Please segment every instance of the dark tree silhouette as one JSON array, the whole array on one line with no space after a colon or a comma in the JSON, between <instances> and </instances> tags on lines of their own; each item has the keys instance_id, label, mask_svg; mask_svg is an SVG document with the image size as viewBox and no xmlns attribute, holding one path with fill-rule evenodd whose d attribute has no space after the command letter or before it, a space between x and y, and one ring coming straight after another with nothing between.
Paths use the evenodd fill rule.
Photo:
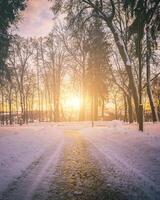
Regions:
<instances>
[{"instance_id":1,"label":"dark tree silhouette","mask_svg":"<svg viewBox=\"0 0 160 200\"><path fill-rule=\"evenodd\" d=\"M11 25L15 23L18 18L20 11L24 10L26 6L26 0L1 0L0 3L0 72L1 76L5 74L6 74L7 70L5 63L5 59L6 59L8 54L8 50L10 39L11 37L9 33L9 29L11 26ZM9 74L8 72L7 74Z\"/></svg>"}]
</instances>

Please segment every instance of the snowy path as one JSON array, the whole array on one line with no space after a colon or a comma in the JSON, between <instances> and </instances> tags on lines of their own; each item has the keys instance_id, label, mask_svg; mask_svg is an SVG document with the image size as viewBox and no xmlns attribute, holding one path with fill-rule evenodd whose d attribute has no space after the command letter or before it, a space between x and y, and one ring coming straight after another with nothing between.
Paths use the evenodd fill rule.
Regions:
<instances>
[{"instance_id":1,"label":"snowy path","mask_svg":"<svg viewBox=\"0 0 160 200\"><path fill-rule=\"evenodd\" d=\"M6 136L0 138L0 150L1 154L0 183L0 188L1 192L0 195L0 199L5 200L30 200L35 195L37 190L40 188L42 195L43 191L47 193L49 183L54 176L55 169L59 159L59 156L63 148L64 139L62 133L56 128L48 126L40 126L36 127L27 128L21 128L21 134L18 129L14 128L16 130L16 134L12 133L11 128L4 130L7 132ZM7 149L6 147L2 145L7 145Z\"/></svg>"},{"instance_id":2,"label":"snowy path","mask_svg":"<svg viewBox=\"0 0 160 200\"><path fill-rule=\"evenodd\" d=\"M119 200L125 199L123 195L119 191L115 191L111 186L107 185L101 172L101 167L97 165L94 158L90 155L88 147L88 142L86 142L78 130L78 127L73 129L66 129L65 134L64 153L60 161L60 165L56 172L56 177L50 186L50 190L48 198L45 200L108 200Z\"/></svg>"},{"instance_id":3,"label":"snowy path","mask_svg":"<svg viewBox=\"0 0 160 200\"><path fill-rule=\"evenodd\" d=\"M144 134L134 130L134 127L124 125L120 122L110 122L105 124L106 127L102 127L88 128L81 130L82 134L91 145L91 152L97 160L101 162L104 174L107 178L107 180L110 184L124 192L128 195L128 199L141 199L160 200L160 161L159 157L160 153L160 125L150 125L147 129L147 126Z\"/></svg>"},{"instance_id":4,"label":"snowy path","mask_svg":"<svg viewBox=\"0 0 160 200\"><path fill-rule=\"evenodd\" d=\"M45 123L19 127L12 127L0 128L0 200L64 200L67 198L70 200L112 200L160 200L160 124L152 125L148 123L145 127L145 133L139 133L134 125L130 126L118 121L108 122L96 123L95 127L91 129L91 123L87 122L81 123Z\"/></svg>"}]
</instances>

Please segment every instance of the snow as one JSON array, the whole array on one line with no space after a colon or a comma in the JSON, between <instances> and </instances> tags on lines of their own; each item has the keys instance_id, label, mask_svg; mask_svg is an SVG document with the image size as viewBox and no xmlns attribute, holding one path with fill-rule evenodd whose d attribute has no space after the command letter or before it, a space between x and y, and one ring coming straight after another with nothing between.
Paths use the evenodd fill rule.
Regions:
<instances>
[{"instance_id":1,"label":"snow","mask_svg":"<svg viewBox=\"0 0 160 200\"><path fill-rule=\"evenodd\" d=\"M122 47L124 51L126 59L126 64L125 62L126 66L131 66L131 64L128 54L124 45L124 43L121 37L120 38L120 34L116 31L115 32L116 34L118 39L117 40L116 42L119 43L120 47Z\"/></svg>"},{"instance_id":2,"label":"snow","mask_svg":"<svg viewBox=\"0 0 160 200\"><path fill-rule=\"evenodd\" d=\"M129 61L129 57L128 60L126 62L126 66L131 66L131 62Z\"/></svg>"},{"instance_id":3,"label":"snow","mask_svg":"<svg viewBox=\"0 0 160 200\"><path fill-rule=\"evenodd\" d=\"M88 147L95 158L101 163L101 167L110 185L115 186L128 188L129 183L139 188L146 194L148 198L140 198L143 199L160 199L160 123L152 124L154 123L145 123L144 132L139 132L137 124L130 125L121 121L116 120L109 122L95 122L95 127L91 128L91 122L76 122L68 123L64 122L58 123L43 123L26 126L2 127L0 129L0 194L8 188L9 184L13 183L18 177L22 177L22 181L18 181L24 184L24 189L28 182L29 181L34 179L34 185L30 186L32 190L35 190L43 177L46 177L46 171L50 171L51 175L53 171L52 166L57 164L64 145L64 133L67 130L75 130L81 134L88 144ZM40 158L40 164L32 170L27 170L32 164L32 163L37 161ZM25 172L32 172L29 176L25 177L21 176ZM134 192L136 196L138 191L132 192L132 198ZM107 170L109 166L111 170ZM32 193L33 191L27 190Z\"/></svg>"},{"instance_id":4,"label":"snow","mask_svg":"<svg viewBox=\"0 0 160 200\"><path fill-rule=\"evenodd\" d=\"M0 193L6 189L9 183L13 182L17 177L18 177L35 161L48 149L53 145L56 146L61 141L63 137L59 129L52 126L39 125L37 126L32 126L12 127L0 128Z\"/></svg>"},{"instance_id":5,"label":"snow","mask_svg":"<svg viewBox=\"0 0 160 200\"><path fill-rule=\"evenodd\" d=\"M104 159L102 165L106 166L110 164L120 171L122 178L126 177L126 180L129 179L137 186L146 194L147 194L149 199L159 199L160 197L160 142L160 123L155 124L151 123L145 123L145 129L144 133L137 131L138 128L136 124L130 125L120 121L114 121L110 122L107 122L93 128L86 128L80 131L89 143L93 145L92 152L95 157L98 151ZM117 184L122 185L122 182L118 183L117 179L114 180L113 175L111 178L111 184ZM99 160L99 155L97 155L97 156ZM128 182L125 184L129 184Z\"/></svg>"}]
</instances>

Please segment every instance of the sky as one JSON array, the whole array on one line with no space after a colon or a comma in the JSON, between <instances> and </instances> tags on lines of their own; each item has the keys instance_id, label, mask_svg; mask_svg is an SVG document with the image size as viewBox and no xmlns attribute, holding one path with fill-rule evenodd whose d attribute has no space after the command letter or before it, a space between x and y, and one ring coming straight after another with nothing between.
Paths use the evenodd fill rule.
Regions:
<instances>
[{"instance_id":1,"label":"sky","mask_svg":"<svg viewBox=\"0 0 160 200\"><path fill-rule=\"evenodd\" d=\"M50 2L47 0L29 0L28 2L28 6L25 11L22 12L22 19L18 24L18 30L14 31L18 34L24 37L38 37L47 35L51 30L53 26L54 21L53 20L54 15L53 14L50 8L52 4L52 2Z\"/></svg>"}]
</instances>

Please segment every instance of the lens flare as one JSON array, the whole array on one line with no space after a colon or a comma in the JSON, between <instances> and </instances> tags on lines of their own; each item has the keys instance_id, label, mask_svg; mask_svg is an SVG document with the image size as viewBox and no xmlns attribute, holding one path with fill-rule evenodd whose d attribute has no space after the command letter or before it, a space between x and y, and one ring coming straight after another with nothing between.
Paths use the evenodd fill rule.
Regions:
<instances>
[{"instance_id":1,"label":"lens flare","mask_svg":"<svg viewBox=\"0 0 160 200\"><path fill-rule=\"evenodd\" d=\"M68 107L71 109L79 109L80 107L80 98L77 96L72 96L68 97L68 99L66 101L67 108Z\"/></svg>"}]
</instances>

